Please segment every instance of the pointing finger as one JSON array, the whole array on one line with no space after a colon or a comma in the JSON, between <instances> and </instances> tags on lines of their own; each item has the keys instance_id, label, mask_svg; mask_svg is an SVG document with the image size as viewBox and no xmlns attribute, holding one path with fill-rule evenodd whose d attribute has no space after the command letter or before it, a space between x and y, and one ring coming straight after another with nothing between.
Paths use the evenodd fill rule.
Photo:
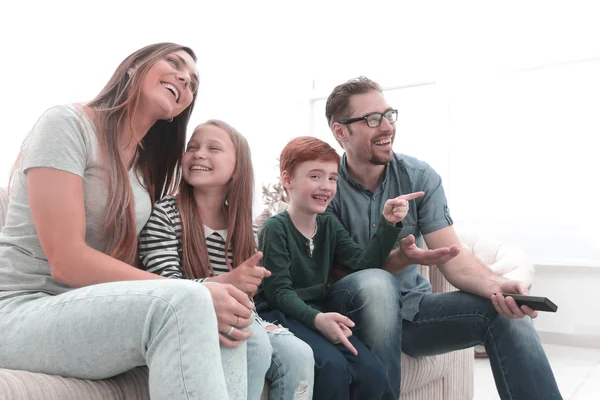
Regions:
<instances>
[{"instance_id":1,"label":"pointing finger","mask_svg":"<svg viewBox=\"0 0 600 400\"><path fill-rule=\"evenodd\" d=\"M246 260L247 263L254 266L255 265L262 259L263 255L263 253L259 251L255 253L250 257L250 258Z\"/></svg>"},{"instance_id":2,"label":"pointing finger","mask_svg":"<svg viewBox=\"0 0 600 400\"><path fill-rule=\"evenodd\" d=\"M271 272L265 268L256 266L251 271L251 276L256 277L262 280L262 278L267 277L271 275Z\"/></svg>"},{"instance_id":3,"label":"pointing finger","mask_svg":"<svg viewBox=\"0 0 600 400\"><path fill-rule=\"evenodd\" d=\"M402 199L409 200L415 199L421 197L426 193L422 191L418 191L420 192L415 192L399 196L398 198Z\"/></svg>"},{"instance_id":4,"label":"pointing finger","mask_svg":"<svg viewBox=\"0 0 600 400\"><path fill-rule=\"evenodd\" d=\"M358 353L355 347L353 346L345 335L344 335L339 338L341 343L354 355L357 356L358 354Z\"/></svg>"}]
</instances>

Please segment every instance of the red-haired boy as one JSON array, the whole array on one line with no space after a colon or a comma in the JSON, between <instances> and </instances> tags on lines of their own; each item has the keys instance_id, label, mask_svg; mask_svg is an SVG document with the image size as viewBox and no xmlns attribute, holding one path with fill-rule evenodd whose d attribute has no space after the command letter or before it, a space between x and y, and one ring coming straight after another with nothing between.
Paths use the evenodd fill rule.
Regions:
<instances>
[{"instance_id":1,"label":"red-haired boy","mask_svg":"<svg viewBox=\"0 0 600 400\"><path fill-rule=\"evenodd\" d=\"M352 334L353 322L347 317L336 312L335 305L328 303L329 294L336 290L336 284L328 285L328 277L334 264L351 271L382 267L402 228L401 220L408 214L409 200L422 196L423 192L411 193L387 201L375 232L365 250L356 244L336 217L323 214L336 193L340 157L330 145L314 137L298 137L289 142L282 151L280 158L281 181L289 197L289 209L266 220L259 234L259 246L264 255L263 264L273 274L262 283L268 307L257 305L262 317L277 321L311 346L315 357L315 376L314 399L349 399L351 387L355 398L364 399L392 398L385 365L375 353Z\"/></svg>"}]
</instances>

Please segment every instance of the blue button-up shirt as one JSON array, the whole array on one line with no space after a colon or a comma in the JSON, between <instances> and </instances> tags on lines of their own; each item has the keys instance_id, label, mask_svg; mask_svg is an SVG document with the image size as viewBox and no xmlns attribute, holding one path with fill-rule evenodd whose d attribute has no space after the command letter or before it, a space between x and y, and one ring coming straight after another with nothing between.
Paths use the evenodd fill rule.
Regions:
<instances>
[{"instance_id":1,"label":"blue button-up shirt","mask_svg":"<svg viewBox=\"0 0 600 400\"><path fill-rule=\"evenodd\" d=\"M446 198L440 176L426 163L415 158L400 154L395 154L391 162L386 165L384 179L373 193L348 175L345 153L340 166L336 195L329 206L327 211L336 215L356 242L366 248L368 241L374 233L385 203L388 199L413 192L421 191L426 192L424 196L410 201L408 214L402 222L404 227L396 243L397 247L401 238L411 234L415 236L417 246L422 247L423 235L430 233L451 225L453 223L448 210ZM431 293L431 286L428 280L418 273L417 265L412 265L396 275L403 302L402 317L411 321L418 312L419 304L424 294Z\"/></svg>"}]
</instances>

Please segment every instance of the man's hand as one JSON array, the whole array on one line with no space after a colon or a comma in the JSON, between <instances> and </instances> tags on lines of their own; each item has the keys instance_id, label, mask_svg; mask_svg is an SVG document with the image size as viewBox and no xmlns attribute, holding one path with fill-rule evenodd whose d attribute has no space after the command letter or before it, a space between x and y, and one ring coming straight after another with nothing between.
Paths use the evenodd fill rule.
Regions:
<instances>
[{"instance_id":1,"label":"man's hand","mask_svg":"<svg viewBox=\"0 0 600 400\"><path fill-rule=\"evenodd\" d=\"M495 308L499 314L506 318L512 319L525 317L526 315L532 318L537 318L538 312L523 304L520 308L512 297L505 297L500 293L511 293L523 295L529 295L529 292L526 286L520 281L507 280L500 285L499 292L492 294L491 299Z\"/></svg>"},{"instance_id":2,"label":"man's hand","mask_svg":"<svg viewBox=\"0 0 600 400\"><path fill-rule=\"evenodd\" d=\"M231 348L239 346L242 340L247 340L252 335L251 331L240 330L247 327L252 323L251 311L254 306L246 294L233 286L228 284L222 284L209 282L204 284L211 294L212 299L218 322L219 338L222 346Z\"/></svg>"},{"instance_id":3,"label":"man's hand","mask_svg":"<svg viewBox=\"0 0 600 400\"><path fill-rule=\"evenodd\" d=\"M347 317L335 312L324 313L320 312L315 319L315 326L323 336L335 344L342 343L352 354L357 355L358 353L354 346L349 342L348 338L352 333L350 329L355 326L354 322Z\"/></svg>"},{"instance_id":4,"label":"man's hand","mask_svg":"<svg viewBox=\"0 0 600 400\"><path fill-rule=\"evenodd\" d=\"M458 255L460 251L460 247L456 245L429 250L422 249L416 246L415 242L415 238L412 234L400 240L400 247L391 251L389 256L383 266L384 269L394 274L401 271L412 264L431 265L442 265Z\"/></svg>"},{"instance_id":5,"label":"man's hand","mask_svg":"<svg viewBox=\"0 0 600 400\"><path fill-rule=\"evenodd\" d=\"M228 273L222 274L216 277L210 278L210 281L222 283L228 283L234 286L238 289L250 295L256 292L258 287L261 283L263 278L271 275L271 272L263 267L256 265L264 255L259 251Z\"/></svg>"},{"instance_id":6,"label":"man's hand","mask_svg":"<svg viewBox=\"0 0 600 400\"><path fill-rule=\"evenodd\" d=\"M384 205L383 212L384 217L390 224L394 225L403 220L406 216L408 212L409 208L409 200L415 199L424 195L425 193L421 191L399 196L392 199L388 199Z\"/></svg>"}]
</instances>

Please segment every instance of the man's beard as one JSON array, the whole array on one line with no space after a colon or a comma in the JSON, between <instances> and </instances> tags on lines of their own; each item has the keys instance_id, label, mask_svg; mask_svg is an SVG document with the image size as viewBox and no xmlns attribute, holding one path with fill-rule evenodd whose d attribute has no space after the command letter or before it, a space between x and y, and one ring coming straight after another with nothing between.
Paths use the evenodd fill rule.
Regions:
<instances>
[{"instance_id":1,"label":"man's beard","mask_svg":"<svg viewBox=\"0 0 600 400\"><path fill-rule=\"evenodd\" d=\"M369 160L371 164L376 165L385 165L391 161L393 157L393 153L391 150L388 154L383 157L379 156L374 153L372 155L371 159Z\"/></svg>"}]
</instances>

